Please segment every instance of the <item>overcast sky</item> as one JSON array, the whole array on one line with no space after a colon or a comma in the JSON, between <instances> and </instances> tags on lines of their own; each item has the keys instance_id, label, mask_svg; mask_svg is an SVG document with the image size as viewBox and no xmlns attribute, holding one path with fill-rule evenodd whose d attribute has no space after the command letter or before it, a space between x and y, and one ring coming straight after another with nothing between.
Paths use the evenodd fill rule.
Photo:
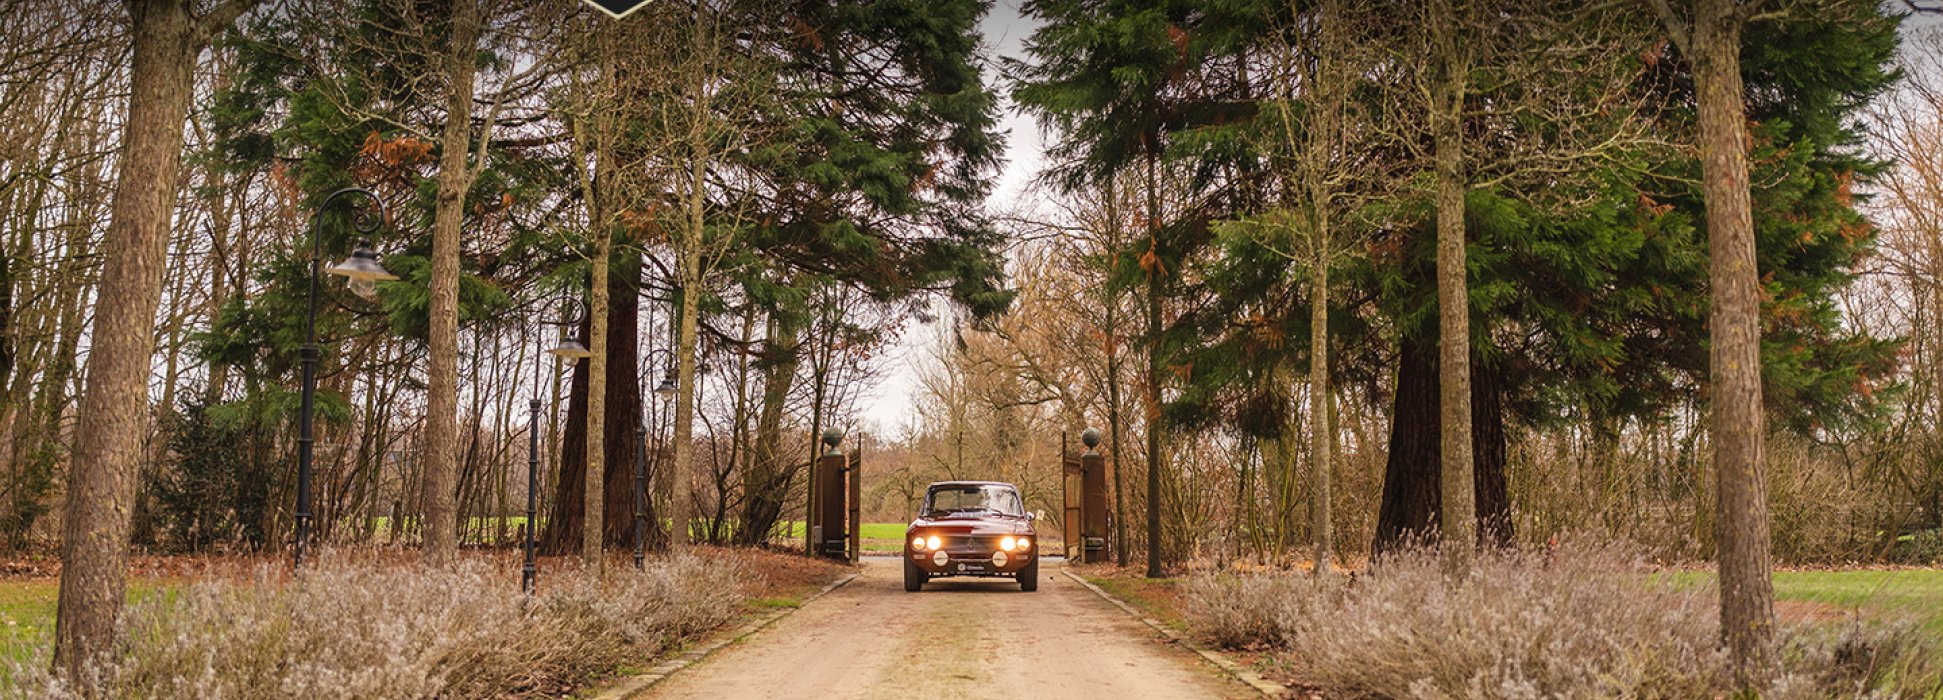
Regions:
<instances>
[{"instance_id":1,"label":"overcast sky","mask_svg":"<svg viewBox=\"0 0 1943 700\"><path fill-rule=\"evenodd\" d=\"M861 412L868 431L888 438L902 433L909 423L919 367L930 361L929 349L939 336L937 324L924 325L912 322L904 330L896 347L880 356L882 379L876 388L864 395ZM1026 186L1040 168L1043 160L1039 128L1030 117L1020 114L1008 100L1004 100L1001 124L1006 133L1005 160L987 207L993 211L1005 211L1014 208ZM1020 16L1019 0L999 0L980 25L985 41L995 57L1023 58L1023 43L1037 23ZM1006 92L998 74L999 67L996 58L986 69L988 83L1002 95ZM938 323L949 323L948 317Z\"/></svg>"}]
</instances>

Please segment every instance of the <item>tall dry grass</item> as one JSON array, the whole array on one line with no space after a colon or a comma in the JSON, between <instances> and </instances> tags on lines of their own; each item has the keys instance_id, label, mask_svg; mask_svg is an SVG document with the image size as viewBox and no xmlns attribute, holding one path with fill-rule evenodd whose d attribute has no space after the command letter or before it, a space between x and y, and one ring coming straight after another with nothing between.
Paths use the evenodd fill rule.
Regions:
<instances>
[{"instance_id":1,"label":"tall dry grass","mask_svg":"<svg viewBox=\"0 0 1943 700\"><path fill-rule=\"evenodd\" d=\"M116 655L76 685L48 676L44 658L13 668L14 688L0 692L24 697L277 698L472 698L562 695L630 664L641 664L692 637L726 624L745 610L743 592L751 569L741 558L676 555L651 561L642 572L624 566L602 578L571 572L549 575L537 597L522 597L503 571L475 561L440 569L327 559L288 582L272 581L272 570L259 570L258 580L197 583L172 595L152 596L127 610Z\"/></svg>"},{"instance_id":2,"label":"tall dry grass","mask_svg":"<svg viewBox=\"0 0 1943 700\"><path fill-rule=\"evenodd\" d=\"M1470 576L1458 584L1443 572L1436 552L1421 550L1384 560L1372 574L1314 580L1305 574L1259 573L1199 577L1188 584L1189 618L1199 634L1224 647L1264 649L1298 681L1335 696L1402 698L1696 698L1729 696L1733 690L1724 652L1719 648L1715 594L1654 573L1634 546L1576 542L1549 552L1500 552L1480 556ZM1784 673L1767 698L1845 697L1925 698L1943 694L1943 647L1911 626L1852 621L1833 624L1783 626Z\"/></svg>"}]
</instances>

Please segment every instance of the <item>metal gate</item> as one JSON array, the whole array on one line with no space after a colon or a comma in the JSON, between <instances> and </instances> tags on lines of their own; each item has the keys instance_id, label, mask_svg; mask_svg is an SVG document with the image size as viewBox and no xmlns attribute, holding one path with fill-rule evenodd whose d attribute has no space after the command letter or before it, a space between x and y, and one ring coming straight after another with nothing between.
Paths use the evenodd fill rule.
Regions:
<instances>
[{"instance_id":1,"label":"metal gate","mask_svg":"<svg viewBox=\"0 0 1943 700\"><path fill-rule=\"evenodd\" d=\"M1078 562L1083 557L1085 538L1083 532L1085 502L1084 495L1084 469L1081 457L1068 451L1066 438L1063 432L1061 441L1063 509L1061 521L1062 552L1068 561Z\"/></svg>"}]
</instances>

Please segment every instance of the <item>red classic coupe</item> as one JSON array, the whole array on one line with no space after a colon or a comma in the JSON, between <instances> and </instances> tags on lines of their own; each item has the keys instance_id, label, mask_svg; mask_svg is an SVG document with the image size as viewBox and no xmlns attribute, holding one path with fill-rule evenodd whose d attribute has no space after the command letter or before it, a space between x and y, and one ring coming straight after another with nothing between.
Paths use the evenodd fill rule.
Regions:
<instances>
[{"instance_id":1,"label":"red classic coupe","mask_svg":"<svg viewBox=\"0 0 1943 700\"><path fill-rule=\"evenodd\" d=\"M934 483L928 486L920 511L907 530L904 551L904 582L906 591L919 592L926 581L935 578L961 576L1016 578L1022 591L1035 591L1038 586L1038 560L1033 516L1026 512L1016 486L1006 483L982 481L951 481Z\"/></svg>"}]
</instances>

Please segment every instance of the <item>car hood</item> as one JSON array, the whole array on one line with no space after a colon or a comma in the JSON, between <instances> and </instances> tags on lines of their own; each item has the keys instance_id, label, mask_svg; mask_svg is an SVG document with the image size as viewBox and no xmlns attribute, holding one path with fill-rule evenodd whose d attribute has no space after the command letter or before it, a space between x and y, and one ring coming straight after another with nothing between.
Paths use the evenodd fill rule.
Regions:
<instances>
[{"instance_id":1,"label":"car hood","mask_svg":"<svg viewBox=\"0 0 1943 700\"><path fill-rule=\"evenodd\" d=\"M928 518L920 517L913 520L909 527L910 530L922 529L928 533L947 535L1003 535L1034 534L1034 530L1030 521L1022 518L987 517L952 518Z\"/></svg>"}]
</instances>

